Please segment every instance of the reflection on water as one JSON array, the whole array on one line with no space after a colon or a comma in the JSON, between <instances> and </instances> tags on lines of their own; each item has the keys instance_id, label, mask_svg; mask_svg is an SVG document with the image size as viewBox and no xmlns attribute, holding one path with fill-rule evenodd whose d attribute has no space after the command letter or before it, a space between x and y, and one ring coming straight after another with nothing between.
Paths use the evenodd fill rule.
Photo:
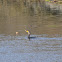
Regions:
<instances>
[{"instance_id":1,"label":"reflection on water","mask_svg":"<svg viewBox=\"0 0 62 62\"><path fill-rule=\"evenodd\" d=\"M61 53L62 49L62 15L52 15L51 13L47 13L41 9L39 10L40 12L37 11L39 7L37 5L37 10L33 10L33 8L27 7L23 5L23 3L20 4L20 2L12 4L13 3L12 0L11 1L11 2L8 0L6 0L10 3L7 4L7 2L3 2L3 0L2 0L2 4L0 0L0 6L1 4L0 9L0 62L42 62L40 61L45 62L62 62L62 51ZM26 30L30 30L31 32L31 36L37 37L36 38L28 40L27 35L25 32L25 28ZM15 35L17 31L18 32L20 33L17 35ZM34 7L35 9L35 4Z\"/></svg>"}]
</instances>

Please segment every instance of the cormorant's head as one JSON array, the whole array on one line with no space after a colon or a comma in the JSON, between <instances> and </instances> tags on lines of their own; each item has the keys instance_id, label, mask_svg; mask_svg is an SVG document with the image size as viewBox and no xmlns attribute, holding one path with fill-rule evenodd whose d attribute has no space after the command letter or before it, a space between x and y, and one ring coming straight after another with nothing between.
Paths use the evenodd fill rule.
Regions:
<instances>
[{"instance_id":1,"label":"cormorant's head","mask_svg":"<svg viewBox=\"0 0 62 62\"><path fill-rule=\"evenodd\" d=\"M28 33L30 31L26 30L24 31Z\"/></svg>"},{"instance_id":2,"label":"cormorant's head","mask_svg":"<svg viewBox=\"0 0 62 62\"><path fill-rule=\"evenodd\" d=\"M27 30L24 31L28 33L28 35L30 35L30 32Z\"/></svg>"}]
</instances>

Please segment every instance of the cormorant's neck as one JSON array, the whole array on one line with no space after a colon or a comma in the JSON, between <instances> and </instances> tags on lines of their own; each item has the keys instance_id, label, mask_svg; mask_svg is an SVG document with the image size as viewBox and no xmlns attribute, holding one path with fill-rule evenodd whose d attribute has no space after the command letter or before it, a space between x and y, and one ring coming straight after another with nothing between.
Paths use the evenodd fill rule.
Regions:
<instances>
[{"instance_id":1,"label":"cormorant's neck","mask_svg":"<svg viewBox=\"0 0 62 62\"><path fill-rule=\"evenodd\" d=\"M28 37L30 40L30 32L28 32Z\"/></svg>"},{"instance_id":2,"label":"cormorant's neck","mask_svg":"<svg viewBox=\"0 0 62 62\"><path fill-rule=\"evenodd\" d=\"M30 41L30 35L29 33L28 38Z\"/></svg>"},{"instance_id":3,"label":"cormorant's neck","mask_svg":"<svg viewBox=\"0 0 62 62\"><path fill-rule=\"evenodd\" d=\"M29 33L28 38L30 38L30 34Z\"/></svg>"}]
</instances>

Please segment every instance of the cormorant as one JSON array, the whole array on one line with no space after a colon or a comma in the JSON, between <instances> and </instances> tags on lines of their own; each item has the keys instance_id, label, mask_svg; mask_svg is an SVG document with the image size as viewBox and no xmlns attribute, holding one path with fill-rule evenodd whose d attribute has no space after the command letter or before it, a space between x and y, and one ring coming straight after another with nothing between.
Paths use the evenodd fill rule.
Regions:
<instances>
[{"instance_id":1,"label":"cormorant","mask_svg":"<svg viewBox=\"0 0 62 62\"><path fill-rule=\"evenodd\" d=\"M28 39L30 40L32 38L37 38L35 37L30 37L30 33L31 35L30 31L26 30L24 31L28 33Z\"/></svg>"}]
</instances>

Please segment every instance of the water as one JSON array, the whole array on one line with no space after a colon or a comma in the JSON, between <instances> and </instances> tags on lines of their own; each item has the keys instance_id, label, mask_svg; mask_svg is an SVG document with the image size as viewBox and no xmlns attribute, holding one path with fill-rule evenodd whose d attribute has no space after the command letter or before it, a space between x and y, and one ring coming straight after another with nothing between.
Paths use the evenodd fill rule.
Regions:
<instances>
[{"instance_id":1,"label":"water","mask_svg":"<svg viewBox=\"0 0 62 62\"><path fill-rule=\"evenodd\" d=\"M61 62L62 60L62 51L61 53L62 49L62 38L60 37L52 37L54 38L47 37L43 37L40 35L31 35L33 36L37 36L37 38L36 39L32 39L29 41L27 37L28 36L13 36L7 35L9 36L1 35L0 38L0 61L3 62L3 61L6 62L15 62L13 61L18 62L39 62L37 61L42 62L40 61L45 62L53 62L51 61L56 62Z\"/></svg>"},{"instance_id":2,"label":"water","mask_svg":"<svg viewBox=\"0 0 62 62\"><path fill-rule=\"evenodd\" d=\"M32 11L32 9L27 8L23 5L17 6L19 4L12 4L14 5L8 4L8 6L6 2L6 5L4 2L2 5L1 3L0 16L0 62L62 62L62 15L56 14L58 15L53 15L50 13L46 13L45 11L41 11L40 13L36 10L37 11ZM31 33L31 37L37 37L29 40L27 37L27 32L26 34L25 30L29 30ZM16 36L16 32L19 32L18 36L17 34Z\"/></svg>"}]
</instances>

